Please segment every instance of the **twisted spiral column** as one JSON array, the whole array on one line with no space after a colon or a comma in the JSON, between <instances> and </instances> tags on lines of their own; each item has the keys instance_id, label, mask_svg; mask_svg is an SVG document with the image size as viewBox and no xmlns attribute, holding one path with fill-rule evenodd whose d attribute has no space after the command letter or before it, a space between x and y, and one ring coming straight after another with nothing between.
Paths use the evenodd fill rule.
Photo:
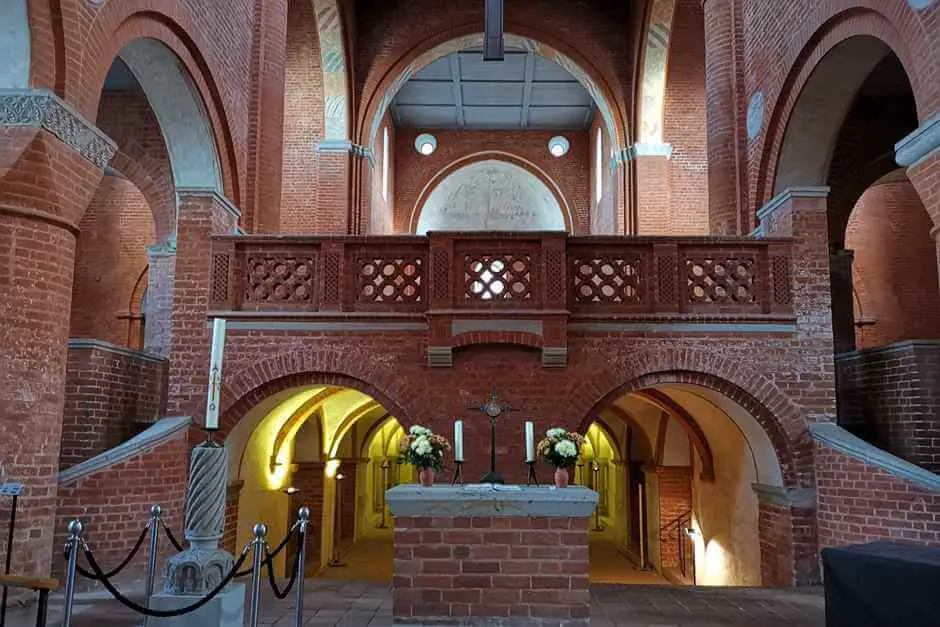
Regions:
<instances>
[{"instance_id":1,"label":"twisted spiral column","mask_svg":"<svg viewBox=\"0 0 940 627\"><path fill-rule=\"evenodd\" d=\"M192 454L186 504L186 537L194 549L215 549L223 533L225 512L228 454L226 449L215 444L207 443L194 448Z\"/></svg>"}]
</instances>

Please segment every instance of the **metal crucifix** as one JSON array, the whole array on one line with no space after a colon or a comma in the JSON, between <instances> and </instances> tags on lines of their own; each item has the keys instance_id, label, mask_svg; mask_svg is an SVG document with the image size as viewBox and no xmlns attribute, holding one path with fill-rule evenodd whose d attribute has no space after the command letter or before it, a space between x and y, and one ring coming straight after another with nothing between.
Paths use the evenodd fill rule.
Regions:
<instances>
[{"instance_id":1,"label":"metal crucifix","mask_svg":"<svg viewBox=\"0 0 940 627\"><path fill-rule=\"evenodd\" d=\"M498 399L495 387L494 387L488 400L479 405L469 407L469 409L474 409L482 412L489 418L491 429L491 466L490 471L482 478L481 483L503 484L504 481L501 475L497 472L496 465L496 420L503 414L513 410L510 406L502 404Z\"/></svg>"}]
</instances>

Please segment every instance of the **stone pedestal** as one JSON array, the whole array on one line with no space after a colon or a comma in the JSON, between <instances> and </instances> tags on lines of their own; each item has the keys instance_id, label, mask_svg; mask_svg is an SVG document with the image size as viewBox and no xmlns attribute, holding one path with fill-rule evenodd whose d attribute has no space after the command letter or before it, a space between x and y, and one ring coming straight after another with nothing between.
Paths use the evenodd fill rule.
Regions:
<instances>
[{"instance_id":1,"label":"stone pedestal","mask_svg":"<svg viewBox=\"0 0 940 627\"><path fill-rule=\"evenodd\" d=\"M466 486L425 488L414 485L401 485L386 492L395 527L395 552L393 598L393 614L395 623L446 625L590 625L588 528L598 497L596 492L582 487L554 488L507 486Z\"/></svg>"},{"instance_id":2,"label":"stone pedestal","mask_svg":"<svg viewBox=\"0 0 940 627\"><path fill-rule=\"evenodd\" d=\"M229 585L211 601L194 612L179 617L169 618L151 618L149 627L225 627L244 624L244 615L246 586L240 582ZM152 596L152 609L166 611L184 607L195 603L206 595L174 594L163 592Z\"/></svg>"}]
</instances>

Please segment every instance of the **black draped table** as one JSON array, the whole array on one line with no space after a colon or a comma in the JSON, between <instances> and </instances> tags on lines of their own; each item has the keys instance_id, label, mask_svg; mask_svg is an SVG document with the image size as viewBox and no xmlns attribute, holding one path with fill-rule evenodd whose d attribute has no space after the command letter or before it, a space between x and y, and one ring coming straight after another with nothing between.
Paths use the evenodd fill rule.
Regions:
<instances>
[{"instance_id":1,"label":"black draped table","mask_svg":"<svg viewBox=\"0 0 940 627\"><path fill-rule=\"evenodd\" d=\"M822 553L826 607L826 627L940 627L940 549L915 545L886 542L868 544L824 549Z\"/></svg>"}]
</instances>

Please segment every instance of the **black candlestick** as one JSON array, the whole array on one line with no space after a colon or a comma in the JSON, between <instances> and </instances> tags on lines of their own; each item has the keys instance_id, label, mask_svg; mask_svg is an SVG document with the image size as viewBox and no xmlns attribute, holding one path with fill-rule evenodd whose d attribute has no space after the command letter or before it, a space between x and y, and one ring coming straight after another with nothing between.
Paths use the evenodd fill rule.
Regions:
<instances>
[{"instance_id":1,"label":"black candlestick","mask_svg":"<svg viewBox=\"0 0 940 627\"><path fill-rule=\"evenodd\" d=\"M462 461L455 461L455 468L452 480L450 485L462 485L462 480L461 469L464 462Z\"/></svg>"},{"instance_id":2,"label":"black candlestick","mask_svg":"<svg viewBox=\"0 0 940 627\"><path fill-rule=\"evenodd\" d=\"M536 461L527 461L528 469L529 467L527 485L533 485L538 486L540 485L537 479L535 468Z\"/></svg>"}]
</instances>

